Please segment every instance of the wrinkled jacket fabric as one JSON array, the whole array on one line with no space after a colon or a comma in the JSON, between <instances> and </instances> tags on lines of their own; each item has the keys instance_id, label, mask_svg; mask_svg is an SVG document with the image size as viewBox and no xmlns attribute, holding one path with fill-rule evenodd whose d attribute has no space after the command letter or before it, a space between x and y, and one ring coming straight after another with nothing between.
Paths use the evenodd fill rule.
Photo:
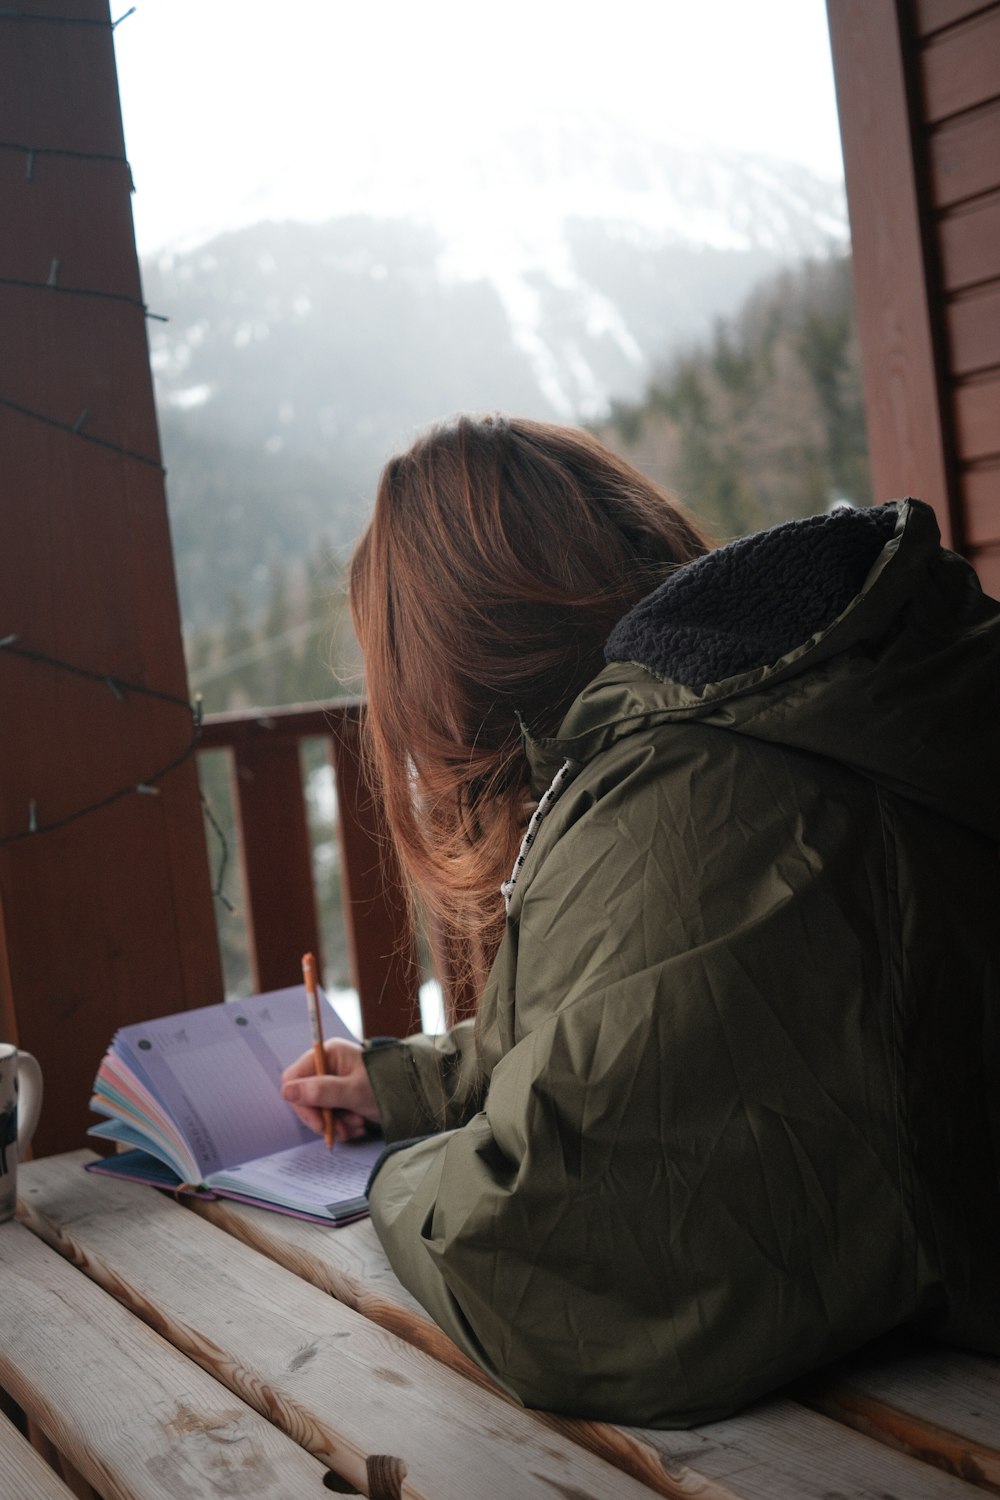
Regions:
<instances>
[{"instance_id":1,"label":"wrinkled jacket fabric","mask_svg":"<svg viewBox=\"0 0 1000 1500\"><path fill-rule=\"evenodd\" d=\"M425 1138L387 1152L369 1190L373 1221L397 1274L443 1329L505 1389L528 1405L633 1424L683 1426L714 1419L888 1330L910 1323L968 1347L1000 1353L1000 946L1000 613L963 561L941 550L932 511L912 501L789 524L737 541L680 570L619 623L608 644L608 664L574 702L554 740L527 742L537 796L566 761L570 779L537 832L510 896L507 930L481 1003L478 1029L369 1047L366 1058L389 1142Z\"/></svg>"}]
</instances>

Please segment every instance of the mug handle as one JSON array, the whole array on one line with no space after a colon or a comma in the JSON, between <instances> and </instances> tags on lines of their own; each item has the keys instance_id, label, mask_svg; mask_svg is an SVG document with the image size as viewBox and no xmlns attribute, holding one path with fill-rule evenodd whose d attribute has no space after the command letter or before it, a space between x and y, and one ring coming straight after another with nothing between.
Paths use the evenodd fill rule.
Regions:
<instances>
[{"instance_id":1,"label":"mug handle","mask_svg":"<svg viewBox=\"0 0 1000 1500\"><path fill-rule=\"evenodd\" d=\"M18 1073L18 1153L20 1158L29 1145L37 1125L42 1102L43 1084L40 1066L33 1055L19 1050L17 1055Z\"/></svg>"}]
</instances>

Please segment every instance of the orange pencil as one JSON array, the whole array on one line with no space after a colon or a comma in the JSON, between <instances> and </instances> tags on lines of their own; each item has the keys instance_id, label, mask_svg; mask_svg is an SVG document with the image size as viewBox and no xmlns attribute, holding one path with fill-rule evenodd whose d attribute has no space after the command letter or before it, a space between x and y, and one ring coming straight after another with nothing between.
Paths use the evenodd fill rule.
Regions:
<instances>
[{"instance_id":1,"label":"orange pencil","mask_svg":"<svg viewBox=\"0 0 1000 1500\"><path fill-rule=\"evenodd\" d=\"M315 959L312 953L308 953L303 956L302 965L312 1027L314 1062L317 1076L327 1075L328 1070L323 1043L323 1037L317 984ZM329 1109L323 1109L324 1140L329 1149L334 1145L333 1111Z\"/></svg>"}]
</instances>

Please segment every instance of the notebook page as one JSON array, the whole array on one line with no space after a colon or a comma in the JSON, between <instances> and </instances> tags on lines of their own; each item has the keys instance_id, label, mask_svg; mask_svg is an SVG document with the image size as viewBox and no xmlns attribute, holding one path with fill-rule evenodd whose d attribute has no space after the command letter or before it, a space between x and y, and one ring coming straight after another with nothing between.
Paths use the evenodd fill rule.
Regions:
<instances>
[{"instance_id":1,"label":"notebook page","mask_svg":"<svg viewBox=\"0 0 1000 1500\"><path fill-rule=\"evenodd\" d=\"M114 1050L157 1097L188 1143L203 1179L214 1172L317 1139L280 1097L280 1076L284 1068L312 1045L305 990L301 986L120 1028L114 1039ZM324 1037L349 1037L349 1032L321 993Z\"/></svg>"},{"instance_id":2,"label":"notebook page","mask_svg":"<svg viewBox=\"0 0 1000 1500\"><path fill-rule=\"evenodd\" d=\"M385 1145L380 1139L349 1143L338 1143L330 1150L321 1139L311 1134L310 1143L214 1175L210 1186L265 1198L290 1207L315 1211L334 1210L347 1201L363 1199L368 1178Z\"/></svg>"}]
</instances>

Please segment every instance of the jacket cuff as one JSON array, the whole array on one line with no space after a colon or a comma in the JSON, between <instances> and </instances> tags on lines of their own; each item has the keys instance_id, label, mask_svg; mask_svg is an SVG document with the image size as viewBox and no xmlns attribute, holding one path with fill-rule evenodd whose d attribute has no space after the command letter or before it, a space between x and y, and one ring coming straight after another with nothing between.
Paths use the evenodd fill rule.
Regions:
<instances>
[{"instance_id":1,"label":"jacket cuff","mask_svg":"<svg viewBox=\"0 0 1000 1500\"><path fill-rule=\"evenodd\" d=\"M382 1134L387 1143L401 1142L410 1143L415 1139L440 1131L444 1122L431 1104L421 1074L420 1060L412 1048L404 1042L388 1038L375 1038L365 1044L364 1061L379 1110Z\"/></svg>"},{"instance_id":2,"label":"jacket cuff","mask_svg":"<svg viewBox=\"0 0 1000 1500\"><path fill-rule=\"evenodd\" d=\"M388 1158L395 1154L418 1144L427 1138L425 1135L401 1140L395 1141L380 1154L370 1172L365 1189L365 1196L368 1196L379 1173Z\"/></svg>"}]
</instances>

